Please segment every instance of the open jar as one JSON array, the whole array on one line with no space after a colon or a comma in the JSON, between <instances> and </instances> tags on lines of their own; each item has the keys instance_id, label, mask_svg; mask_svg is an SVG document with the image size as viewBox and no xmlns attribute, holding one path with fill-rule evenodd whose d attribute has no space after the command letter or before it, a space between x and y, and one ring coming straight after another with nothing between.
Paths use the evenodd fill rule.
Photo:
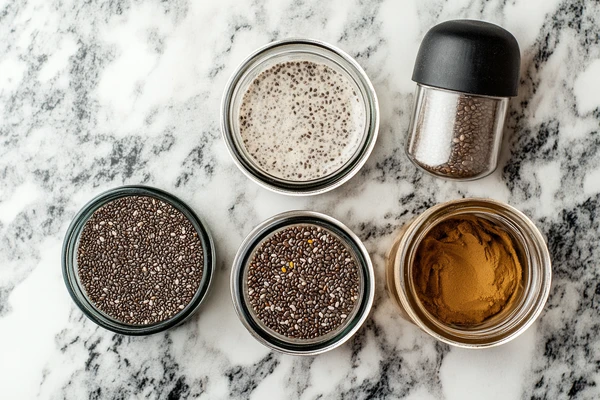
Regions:
<instances>
[{"instance_id":1,"label":"open jar","mask_svg":"<svg viewBox=\"0 0 600 400\"><path fill-rule=\"evenodd\" d=\"M511 206L489 199L462 199L448 202L432 207L404 226L388 254L386 268L386 286L389 294L399 307L402 316L435 338L449 344L466 348L486 348L506 343L524 332L540 314L549 296L551 280L551 260L546 244L541 234L529 218ZM519 265L519 273L513 276L514 288L506 302L486 318L467 324L453 323L440 317L430 302L424 301L420 285L418 255L426 239L434 229L451 220L478 218L501 232L504 238L514 244L515 256ZM478 271L469 271L466 262L458 267L464 269L452 284L453 290L462 294L466 291L468 282ZM431 263L428 267L441 275L442 264ZM443 282L441 277L433 283L434 289L439 292ZM501 286L504 282L502 277L491 286ZM460 308L472 303L461 299ZM440 257L445 262L452 255L444 254ZM482 265L476 264L473 268L480 269ZM492 274L498 272L497 264ZM447 236L441 241L450 241Z\"/></svg>"},{"instance_id":2,"label":"open jar","mask_svg":"<svg viewBox=\"0 0 600 400\"><path fill-rule=\"evenodd\" d=\"M273 42L259 49L244 60L234 73L226 86L221 105L221 128L224 140L235 163L245 175L263 187L276 192L291 195L312 195L334 189L354 176L365 163L375 144L379 125L379 111L376 93L366 74L356 61L340 49L320 41L307 39L289 39Z\"/></svg>"},{"instance_id":3,"label":"open jar","mask_svg":"<svg viewBox=\"0 0 600 400\"><path fill-rule=\"evenodd\" d=\"M303 355L315 355L338 347L352 337L368 317L374 298L374 271L368 252L355 234L337 220L323 214L309 211L290 211L275 216L263 222L248 235L239 248L234 261L231 276L231 291L236 312L246 328L258 341L272 349L286 354Z\"/></svg>"},{"instance_id":4,"label":"open jar","mask_svg":"<svg viewBox=\"0 0 600 400\"><path fill-rule=\"evenodd\" d=\"M497 166L509 98L517 95L519 79L520 60L519 45L511 33L496 25L482 21L468 20L451 20L437 25L427 32L421 44L416 60L412 79L417 83L414 107L406 144L406 152L410 160L421 169L435 176L452 180L471 180L481 178L492 173Z\"/></svg>"},{"instance_id":5,"label":"open jar","mask_svg":"<svg viewBox=\"0 0 600 400\"><path fill-rule=\"evenodd\" d=\"M155 188L144 186L122 186L100 194L84 206L74 218L67 231L63 245L62 258L63 277L68 291L75 303L88 318L100 326L113 332L129 335L149 335L175 327L186 320L195 312L206 297L214 274L215 262L215 250L212 238L206 226L188 206L173 195Z\"/></svg>"}]
</instances>

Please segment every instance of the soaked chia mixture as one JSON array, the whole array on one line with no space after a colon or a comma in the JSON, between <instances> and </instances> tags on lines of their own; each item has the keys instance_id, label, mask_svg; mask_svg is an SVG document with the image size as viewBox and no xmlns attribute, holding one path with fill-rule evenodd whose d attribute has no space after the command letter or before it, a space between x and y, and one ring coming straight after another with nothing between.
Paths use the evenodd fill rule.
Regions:
<instances>
[{"instance_id":1,"label":"soaked chia mixture","mask_svg":"<svg viewBox=\"0 0 600 400\"><path fill-rule=\"evenodd\" d=\"M248 267L247 278L249 304L256 316L270 329L289 338L305 340L315 339L338 329L348 321L359 300L360 284L358 263L347 247L336 235L325 229L315 225L304 224L291 226L276 232L262 242L254 252Z\"/></svg>"},{"instance_id":2,"label":"soaked chia mixture","mask_svg":"<svg viewBox=\"0 0 600 400\"><path fill-rule=\"evenodd\" d=\"M277 178L294 181L308 181L318 179L334 173L347 163L359 148L366 125L365 106L359 94L347 76L324 64L305 61L278 63L258 75L250 85L244 96L240 111L240 132L244 145L256 164L266 173Z\"/></svg>"},{"instance_id":3,"label":"soaked chia mixture","mask_svg":"<svg viewBox=\"0 0 600 400\"><path fill-rule=\"evenodd\" d=\"M87 296L94 306L116 320L133 325L148 325L168 319L179 313L191 302L201 283L204 261L202 244L197 232L189 219L173 206L158 199L145 196L128 196L111 201L94 212L85 224L80 237L77 253L77 270L79 278Z\"/></svg>"}]
</instances>

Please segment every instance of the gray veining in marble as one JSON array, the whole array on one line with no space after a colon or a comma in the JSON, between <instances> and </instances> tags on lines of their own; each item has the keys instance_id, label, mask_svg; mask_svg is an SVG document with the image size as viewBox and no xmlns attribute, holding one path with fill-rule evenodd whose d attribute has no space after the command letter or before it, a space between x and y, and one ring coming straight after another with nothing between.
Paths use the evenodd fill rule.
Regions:
<instances>
[{"instance_id":1,"label":"gray veining in marble","mask_svg":"<svg viewBox=\"0 0 600 400\"><path fill-rule=\"evenodd\" d=\"M559 399L600 397L600 40L600 1L519 0L385 1L238 1L0 0L0 391L4 399L247 398ZM292 36L308 36L338 45L356 58L373 81L381 106L380 138L368 163L354 179L328 194L299 199L269 193L244 177L230 159L219 133L219 103L226 80L247 54L269 41ZM530 215L547 238L553 261L554 280L548 305L537 323L519 338L503 347L471 352L442 345L400 318L383 287L384 256L400 226L437 202L468 196L485 196L507 202ZM148 184L177 194L207 220L214 234L218 253L217 277L208 300L188 324L147 338L117 336L94 325L71 303L60 274L60 246L70 220L84 203L100 192L124 184ZM228 273L238 244L257 223L278 212L298 208L325 212L343 221L363 239L374 260L378 282L374 311L363 328L346 346L310 359L273 354L252 339L235 316L229 296ZM407 160L402 149L413 99L412 67L420 40L431 25L452 18L480 18L503 25L517 36L522 52L520 95L511 102L500 166L492 176L472 183L445 182L422 174Z\"/></svg>"}]
</instances>

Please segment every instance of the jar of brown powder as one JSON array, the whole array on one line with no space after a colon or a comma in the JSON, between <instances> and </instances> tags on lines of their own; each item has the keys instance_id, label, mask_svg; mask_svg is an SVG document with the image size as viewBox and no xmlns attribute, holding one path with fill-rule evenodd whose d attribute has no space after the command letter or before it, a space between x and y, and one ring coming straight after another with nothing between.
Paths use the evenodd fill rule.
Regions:
<instances>
[{"instance_id":1,"label":"jar of brown powder","mask_svg":"<svg viewBox=\"0 0 600 400\"><path fill-rule=\"evenodd\" d=\"M412 79L417 83L414 108L406 148L407 155L416 166L429 173L446 179L461 180L471 180L481 178L493 172L497 164L509 98L516 95L519 81L520 57L518 42L508 31L494 24L472 20L452 20L434 26L424 37L417 56Z\"/></svg>"},{"instance_id":2,"label":"jar of brown powder","mask_svg":"<svg viewBox=\"0 0 600 400\"><path fill-rule=\"evenodd\" d=\"M405 225L392 247L387 259L386 272L386 284L388 292L400 309L402 316L435 338L448 344L468 348L485 348L506 343L524 332L540 314L549 295L551 279L551 263L548 249L542 235L529 218L511 206L493 200L472 198L456 200L434 206Z\"/></svg>"}]
</instances>

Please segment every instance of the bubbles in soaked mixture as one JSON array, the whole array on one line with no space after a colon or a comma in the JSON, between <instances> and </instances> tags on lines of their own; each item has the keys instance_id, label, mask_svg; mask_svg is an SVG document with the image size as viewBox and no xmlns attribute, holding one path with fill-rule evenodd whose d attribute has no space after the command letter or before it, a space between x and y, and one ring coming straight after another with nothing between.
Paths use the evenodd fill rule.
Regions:
<instances>
[{"instance_id":1,"label":"bubbles in soaked mixture","mask_svg":"<svg viewBox=\"0 0 600 400\"><path fill-rule=\"evenodd\" d=\"M250 85L243 98L239 114L240 134L247 151L258 167L268 174L281 179L296 181L308 181L318 179L334 173L346 164L359 148L366 125L365 107L362 98L347 76L324 64L307 61L280 62L258 75Z\"/></svg>"}]
</instances>

